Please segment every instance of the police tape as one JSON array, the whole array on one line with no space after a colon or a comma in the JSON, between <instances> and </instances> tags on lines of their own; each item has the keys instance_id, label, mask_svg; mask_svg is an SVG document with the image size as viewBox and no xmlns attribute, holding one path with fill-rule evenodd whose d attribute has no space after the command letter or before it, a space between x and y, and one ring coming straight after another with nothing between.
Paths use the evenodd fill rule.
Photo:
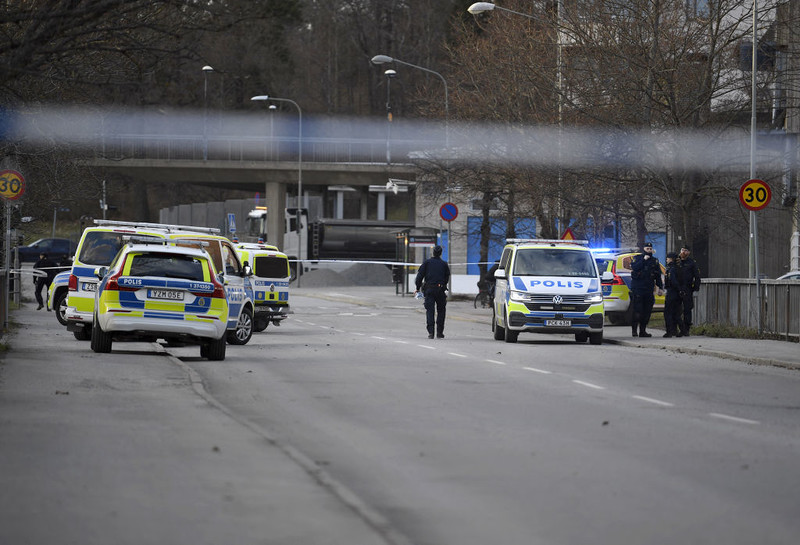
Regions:
<instances>
[{"instance_id":1,"label":"police tape","mask_svg":"<svg viewBox=\"0 0 800 545\"><path fill-rule=\"evenodd\" d=\"M290 259L287 261L294 263L304 263L317 264L322 263L349 264L377 264L391 266L406 266L419 267L423 263L395 261L371 260L351 260L329 259L307 259L303 260L297 259ZM456 263L449 263L449 265L494 265L496 262L458 262Z\"/></svg>"}]
</instances>

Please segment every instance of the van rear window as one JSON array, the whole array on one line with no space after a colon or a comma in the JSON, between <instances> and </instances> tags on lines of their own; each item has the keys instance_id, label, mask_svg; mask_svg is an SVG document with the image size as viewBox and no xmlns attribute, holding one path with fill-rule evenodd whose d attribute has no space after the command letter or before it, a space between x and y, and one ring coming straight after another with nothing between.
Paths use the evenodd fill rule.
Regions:
<instances>
[{"instance_id":1,"label":"van rear window","mask_svg":"<svg viewBox=\"0 0 800 545\"><path fill-rule=\"evenodd\" d=\"M119 251L123 244L122 237L122 233L98 231L90 231L85 233L78 261L87 265L104 266L108 266L112 261Z\"/></svg>"},{"instance_id":2,"label":"van rear window","mask_svg":"<svg viewBox=\"0 0 800 545\"><path fill-rule=\"evenodd\" d=\"M255 276L266 278L287 278L289 275L288 264L288 260L282 257L268 256L259 256L255 258L254 269L253 271Z\"/></svg>"}]
</instances>

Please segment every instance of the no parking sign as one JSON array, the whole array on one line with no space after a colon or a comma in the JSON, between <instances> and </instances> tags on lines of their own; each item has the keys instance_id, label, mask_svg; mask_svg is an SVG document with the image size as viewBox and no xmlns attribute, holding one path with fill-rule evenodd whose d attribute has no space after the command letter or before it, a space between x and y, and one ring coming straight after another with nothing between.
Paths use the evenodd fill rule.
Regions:
<instances>
[{"instance_id":1,"label":"no parking sign","mask_svg":"<svg viewBox=\"0 0 800 545\"><path fill-rule=\"evenodd\" d=\"M441 218L445 221L450 222L456 219L458 215L458 209L456 205L451 202L447 202L442 205L439 212Z\"/></svg>"}]
</instances>

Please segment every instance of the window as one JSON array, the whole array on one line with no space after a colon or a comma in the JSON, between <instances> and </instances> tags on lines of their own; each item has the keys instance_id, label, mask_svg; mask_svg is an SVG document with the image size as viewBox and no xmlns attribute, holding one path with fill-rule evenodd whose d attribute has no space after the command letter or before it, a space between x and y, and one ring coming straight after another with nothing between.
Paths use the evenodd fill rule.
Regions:
<instances>
[{"instance_id":1,"label":"window","mask_svg":"<svg viewBox=\"0 0 800 545\"><path fill-rule=\"evenodd\" d=\"M593 278L597 275L594 262L589 252L574 250L554 249L523 250L518 250L514 264L514 274L520 276L545 276L584 277Z\"/></svg>"},{"instance_id":2,"label":"window","mask_svg":"<svg viewBox=\"0 0 800 545\"><path fill-rule=\"evenodd\" d=\"M282 257L266 256L259 256L255 258L254 271L254 275L264 278L287 278L289 275L288 264L288 260Z\"/></svg>"},{"instance_id":3,"label":"window","mask_svg":"<svg viewBox=\"0 0 800 545\"><path fill-rule=\"evenodd\" d=\"M204 275L203 260L196 257L178 254L156 253L145 253L141 254L134 254L128 276L150 276L176 278L199 281L204 281Z\"/></svg>"},{"instance_id":4,"label":"window","mask_svg":"<svg viewBox=\"0 0 800 545\"><path fill-rule=\"evenodd\" d=\"M122 246L122 234L114 232L91 231L85 235L78 260L83 263L99 266L108 266L117 254Z\"/></svg>"}]
</instances>

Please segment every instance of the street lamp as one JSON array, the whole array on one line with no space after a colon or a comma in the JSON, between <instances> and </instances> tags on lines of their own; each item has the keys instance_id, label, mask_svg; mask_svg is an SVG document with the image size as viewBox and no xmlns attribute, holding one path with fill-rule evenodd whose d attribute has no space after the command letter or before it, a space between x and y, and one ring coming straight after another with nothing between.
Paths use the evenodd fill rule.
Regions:
<instances>
[{"instance_id":1,"label":"street lamp","mask_svg":"<svg viewBox=\"0 0 800 545\"><path fill-rule=\"evenodd\" d=\"M400 64L428 72L433 74L440 78L444 86L445 118L445 128L446 148L449 149L449 131L448 127L449 123L449 109L448 88L446 80L440 73L430 69L394 58L384 55L376 55L371 60L372 63L378 65L394 62Z\"/></svg>"},{"instance_id":2,"label":"street lamp","mask_svg":"<svg viewBox=\"0 0 800 545\"><path fill-rule=\"evenodd\" d=\"M207 160L208 156L207 122L207 91L208 73L214 71L213 67L206 65L202 67L204 77L204 114L203 137L204 141L203 154L203 160Z\"/></svg>"},{"instance_id":3,"label":"street lamp","mask_svg":"<svg viewBox=\"0 0 800 545\"><path fill-rule=\"evenodd\" d=\"M560 191L562 181L562 170L561 165L563 121L563 46L561 36L561 21L563 20L564 0L557 0L557 19L558 23L556 44L557 48L557 72L556 76L557 82L558 106L558 127L559 131L558 140L558 183ZM467 10L470 14L475 15L496 9L522 16L533 20L542 21L540 17L508 9L489 2L478 2L472 4ZM559 231L562 229L559 224Z\"/></svg>"},{"instance_id":4,"label":"street lamp","mask_svg":"<svg viewBox=\"0 0 800 545\"><path fill-rule=\"evenodd\" d=\"M296 224L298 239L297 260L297 282L296 286L300 288L300 273L302 269L301 248L302 248L301 211L302 185L302 150L303 146L302 137L302 111L299 105L295 101L290 99L273 97L265 95L251 97L251 101L265 101L284 102L292 104L298 111L298 180L297 196L296 217L297 224Z\"/></svg>"},{"instance_id":5,"label":"street lamp","mask_svg":"<svg viewBox=\"0 0 800 545\"><path fill-rule=\"evenodd\" d=\"M391 80L395 78L397 74L395 70L387 69L384 73L387 79L387 97L386 101L387 121L387 130L386 153L386 159L387 165L391 165L391 151L390 147L391 131L391 125L393 118L391 106L391 97L390 92L391 84Z\"/></svg>"}]
</instances>

